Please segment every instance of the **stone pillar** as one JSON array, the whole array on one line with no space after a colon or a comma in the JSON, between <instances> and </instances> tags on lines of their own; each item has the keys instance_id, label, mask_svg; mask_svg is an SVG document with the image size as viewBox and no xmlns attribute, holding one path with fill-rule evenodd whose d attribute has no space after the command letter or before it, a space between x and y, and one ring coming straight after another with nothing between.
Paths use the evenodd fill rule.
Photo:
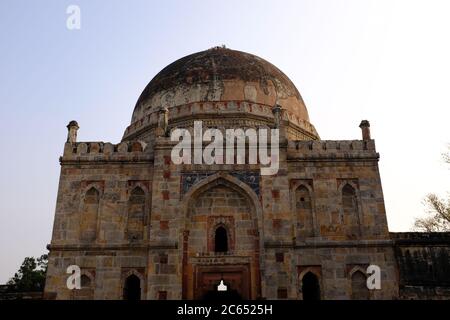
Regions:
<instances>
[{"instance_id":1,"label":"stone pillar","mask_svg":"<svg viewBox=\"0 0 450 320\"><path fill-rule=\"evenodd\" d=\"M167 136L168 132L168 118L169 112L168 108L164 107L161 107L158 112L158 119L156 131L156 136L158 137Z\"/></svg>"},{"instance_id":2,"label":"stone pillar","mask_svg":"<svg viewBox=\"0 0 450 320\"><path fill-rule=\"evenodd\" d=\"M281 113L282 109L280 105L276 104L275 104L272 109L272 113L274 114L274 127L276 128L280 128L281 118Z\"/></svg>"},{"instance_id":3,"label":"stone pillar","mask_svg":"<svg viewBox=\"0 0 450 320\"><path fill-rule=\"evenodd\" d=\"M67 126L68 130L67 142L70 143L76 143L77 139L77 132L79 128L78 124L76 121L72 120Z\"/></svg>"},{"instance_id":4,"label":"stone pillar","mask_svg":"<svg viewBox=\"0 0 450 320\"><path fill-rule=\"evenodd\" d=\"M276 103L272 108L272 112L274 116L274 129L278 129L279 131L280 144L281 144L286 141L287 133L288 122L287 121L283 121L283 115L285 111L282 106Z\"/></svg>"},{"instance_id":5,"label":"stone pillar","mask_svg":"<svg viewBox=\"0 0 450 320\"><path fill-rule=\"evenodd\" d=\"M368 120L362 120L359 126L361 128L362 134L362 139L365 141L371 140L370 129L370 124Z\"/></svg>"}]
</instances>

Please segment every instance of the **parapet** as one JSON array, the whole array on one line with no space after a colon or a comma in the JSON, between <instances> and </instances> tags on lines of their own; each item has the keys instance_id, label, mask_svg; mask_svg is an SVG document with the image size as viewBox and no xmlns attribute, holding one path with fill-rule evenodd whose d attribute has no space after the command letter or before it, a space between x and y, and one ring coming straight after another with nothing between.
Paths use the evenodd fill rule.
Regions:
<instances>
[{"instance_id":1,"label":"parapet","mask_svg":"<svg viewBox=\"0 0 450 320\"><path fill-rule=\"evenodd\" d=\"M63 156L61 159L62 162L67 161L131 161L148 160L150 159L149 154L147 151L147 144L142 141L123 141L123 142L116 144L100 142L91 142L65 143Z\"/></svg>"},{"instance_id":2,"label":"parapet","mask_svg":"<svg viewBox=\"0 0 450 320\"><path fill-rule=\"evenodd\" d=\"M390 237L396 245L443 245L450 246L450 232L390 232Z\"/></svg>"},{"instance_id":3,"label":"parapet","mask_svg":"<svg viewBox=\"0 0 450 320\"><path fill-rule=\"evenodd\" d=\"M299 160L306 159L310 160L317 159L331 159L329 160L346 158L347 159L352 158L357 159L378 160L379 155L376 151L374 140L312 140L308 141L300 140L288 141L288 146L287 155L288 159L293 160L297 159Z\"/></svg>"}]
</instances>

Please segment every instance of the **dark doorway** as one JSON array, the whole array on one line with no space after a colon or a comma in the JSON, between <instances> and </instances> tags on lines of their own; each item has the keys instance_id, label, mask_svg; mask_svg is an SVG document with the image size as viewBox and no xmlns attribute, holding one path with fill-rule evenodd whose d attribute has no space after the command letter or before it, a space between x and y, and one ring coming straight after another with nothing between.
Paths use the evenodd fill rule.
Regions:
<instances>
[{"instance_id":1,"label":"dark doorway","mask_svg":"<svg viewBox=\"0 0 450 320\"><path fill-rule=\"evenodd\" d=\"M249 265L210 265L206 266L196 266L195 273L197 275L195 278L193 297L199 300L205 299L208 300L247 300L252 298L251 291L251 279Z\"/></svg>"},{"instance_id":2,"label":"dark doorway","mask_svg":"<svg viewBox=\"0 0 450 320\"><path fill-rule=\"evenodd\" d=\"M355 271L352 276L351 279L352 285L351 283L352 291L351 298L354 300L369 300L370 296L368 287L367 286L367 281L366 276L363 272L359 271Z\"/></svg>"},{"instance_id":3,"label":"dark doorway","mask_svg":"<svg viewBox=\"0 0 450 320\"><path fill-rule=\"evenodd\" d=\"M222 226L220 226L216 229L215 236L215 252L227 252L228 250L228 237L226 229Z\"/></svg>"},{"instance_id":4,"label":"dark doorway","mask_svg":"<svg viewBox=\"0 0 450 320\"><path fill-rule=\"evenodd\" d=\"M124 297L124 300L132 300L136 301L141 299L141 295L140 280L136 275L132 275L128 276L125 282L123 297Z\"/></svg>"},{"instance_id":5,"label":"dark doorway","mask_svg":"<svg viewBox=\"0 0 450 320\"><path fill-rule=\"evenodd\" d=\"M319 282L317 276L310 272L309 272L304 275L304 276L302 280L302 284L303 300L320 300L320 289Z\"/></svg>"},{"instance_id":6,"label":"dark doorway","mask_svg":"<svg viewBox=\"0 0 450 320\"><path fill-rule=\"evenodd\" d=\"M220 302L234 301L238 301L242 300L242 298L238 291L230 288L230 284L226 284L227 290L223 291L219 290L219 285L216 285L214 290L207 291L203 296L201 300Z\"/></svg>"}]
</instances>

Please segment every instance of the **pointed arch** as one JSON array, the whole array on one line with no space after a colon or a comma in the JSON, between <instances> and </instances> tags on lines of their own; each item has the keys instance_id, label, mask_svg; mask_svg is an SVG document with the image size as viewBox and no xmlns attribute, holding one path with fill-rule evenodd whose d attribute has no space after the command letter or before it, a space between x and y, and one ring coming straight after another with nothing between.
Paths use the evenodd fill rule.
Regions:
<instances>
[{"instance_id":1,"label":"pointed arch","mask_svg":"<svg viewBox=\"0 0 450 320\"><path fill-rule=\"evenodd\" d=\"M320 300L321 298L321 291L319 278L314 272L310 271L306 271L302 278L301 279L301 283L302 299L305 300Z\"/></svg>"},{"instance_id":2,"label":"pointed arch","mask_svg":"<svg viewBox=\"0 0 450 320\"><path fill-rule=\"evenodd\" d=\"M212 215L207 218L207 251L211 253L216 253L215 246L215 240L216 230L218 227L222 227L226 230L227 234L228 253L233 253L235 248L235 221L233 216L218 215L218 216Z\"/></svg>"},{"instance_id":3,"label":"pointed arch","mask_svg":"<svg viewBox=\"0 0 450 320\"><path fill-rule=\"evenodd\" d=\"M82 269L81 274L81 289L78 290L74 290L74 298L77 300L94 300L95 280L93 274L88 271Z\"/></svg>"},{"instance_id":4,"label":"pointed arch","mask_svg":"<svg viewBox=\"0 0 450 320\"><path fill-rule=\"evenodd\" d=\"M136 275L132 274L125 279L123 295L124 300L141 300L141 283L140 279Z\"/></svg>"},{"instance_id":5,"label":"pointed arch","mask_svg":"<svg viewBox=\"0 0 450 320\"><path fill-rule=\"evenodd\" d=\"M92 286L92 282L90 278L85 274L82 274L80 278L81 286L82 290L84 288L90 288Z\"/></svg>"},{"instance_id":6,"label":"pointed arch","mask_svg":"<svg viewBox=\"0 0 450 320\"><path fill-rule=\"evenodd\" d=\"M312 301L313 300L321 300L323 295L322 290L322 271L320 265L312 265L308 266L298 266L298 285L299 291L298 289L300 299L305 299L304 289L307 289L306 296L307 301L310 297ZM312 278L313 275L317 281Z\"/></svg>"},{"instance_id":7,"label":"pointed arch","mask_svg":"<svg viewBox=\"0 0 450 320\"><path fill-rule=\"evenodd\" d=\"M82 186L81 193L81 201L84 202L87 194L90 193L94 192L98 193L99 199L101 199L103 195L103 188L100 181L95 181L91 183L89 183L83 187Z\"/></svg>"},{"instance_id":8,"label":"pointed arch","mask_svg":"<svg viewBox=\"0 0 450 320\"><path fill-rule=\"evenodd\" d=\"M145 190L140 185L136 185L131 191L129 195L127 207L127 211L126 236L127 240L132 241L138 241L144 239L144 230L146 210L146 202L147 194Z\"/></svg>"},{"instance_id":9,"label":"pointed arch","mask_svg":"<svg viewBox=\"0 0 450 320\"><path fill-rule=\"evenodd\" d=\"M145 279L143 275L135 269L132 269L122 274L122 296L123 300L139 300L144 299L145 289Z\"/></svg>"},{"instance_id":10,"label":"pointed arch","mask_svg":"<svg viewBox=\"0 0 450 320\"><path fill-rule=\"evenodd\" d=\"M352 239L360 236L361 234L360 211L358 191L357 187L353 183L346 181L342 186L340 190L341 191L342 219L343 223L346 227L347 232L347 237L352 238Z\"/></svg>"},{"instance_id":11,"label":"pointed arch","mask_svg":"<svg viewBox=\"0 0 450 320\"><path fill-rule=\"evenodd\" d=\"M130 194L130 198L134 196L145 196L146 193L141 186L138 185L136 186L131 190Z\"/></svg>"},{"instance_id":12,"label":"pointed arch","mask_svg":"<svg viewBox=\"0 0 450 320\"><path fill-rule=\"evenodd\" d=\"M367 276L364 270L360 267L356 267L349 273L351 285L351 299L354 300L369 300L370 298L370 292L367 286Z\"/></svg>"},{"instance_id":13,"label":"pointed arch","mask_svg":"<svg viewBox=\"0 0 450 320\"><path fill-rule=\"evenodd\" d=\"M90 186L86 192L85 191L84 202L87 203L98 203L100 198L100 191L94 186Z\"/></svg>"},{"instance_id":14,"label":"pointed arch","mask_svg":"<svg viewBox=\"0 0 450 320\"><path fill-rule=\"evenodd\" d=\"M229 251L229 233L225 227L225 226L220 224L215 227L214 240L214 251L217 253L225 253Z\"/></svg>"},{"instance_id":15,"label":"pointed arch","mask_svg":"<svg viewBox=\"0 0 450 320\"><path fill-rule=\"evenodd\" d=\"M342 204L344 208L344 210L348 210L355 211L357 208L357 201L356 190L353 186L348 183L347 183L342 187L341 191L342 199Z\"/></svg>"},{"instance_id":16,"label":"pointed arch","mask_svg":"<svg viewBox=\"0 0 450 320\"><path fill-rule=\"evenodd\" d=\"M97 236L98 218L99 205L100 201L101 193L96 187L91 185L86 188L84 194L82 198L82 207L80 221L80 238L82 241L86 241L90 242L95 241Z\"/></svg>"},{"instance_id":17,"label":"pointed arch","mask_svg":"<svg viewBox=\"0 0 450 320\"><path fill-rule=\"evenodd\" d=\"M314 228L313 204L312 195L310 189L303 184L300 184L295 190L295 201L296 223L296 237L301 239L307 237L312 237L315 235Z\"/></svg>"},{"instance_id":18,"label":"pointed arch","mask_svg":"<svg viewBox=\"0 0 450 320\"><path fill-rule=\"evenodd\" d=\"M219 173L209 176L192 186L188 192L184 195L180 205L184 211L183 213L184 217L189 217L192 208L193 200L199 195L208 189L214 186L226 186L242 195L250 201L254 209L254 219L260 233L263 233L263 226L262 209L259 198L250 186L238 179L224 172L219 172ZM260 239L262 239L264 235L260 234ZM262 244L259 248L262 249Z\"/></svg>"},{"instance_id":19,"label":"pointed arch","mask_svg":"<svg viewBox=\"0 0 450 320\"><path fill-rule=\"evenodd\" d=\"M262 280L261 273L264 269L264 262L260 253L264 251L263 244L263 227L262 208L259 198L251 187L237 178L224 172L220 172L211 175L196 183L185 193L181 201L182 214L185 222L184 227L184 232L180 232L180 243L183 243L183 299L192 298L197 294L190 290L190 280L188 272L192 266L189 258L190 242L189 238L199 236L195 234L190 235L193 223L197 224L201 222L193 221L194 213L197 212L196 207L197 201L206 194L216 188L225 188L241 197L248 207L247 216L246 220L252 225L251 230L251 237L247 237L254 247L251 255L255 270L251 275L250 283L253 288L252 295L256 296L261 296L264 291L264 284ZM230 226L232 231L227 234L233 235L235 226L234 223L227 223L226 226ZM223 216L224 221L231 221L228 216ZM235 241L227 244L232 248ZM218 215L214 215L215 218L222 218ZM208 240L205 247L208 246Z\"/></svg>"}]
</instances>

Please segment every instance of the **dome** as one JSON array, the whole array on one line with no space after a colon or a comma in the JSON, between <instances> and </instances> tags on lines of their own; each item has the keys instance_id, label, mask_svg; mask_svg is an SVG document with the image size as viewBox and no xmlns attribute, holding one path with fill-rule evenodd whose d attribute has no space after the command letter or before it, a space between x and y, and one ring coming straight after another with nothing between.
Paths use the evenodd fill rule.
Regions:
<instances>
[{"instance_id":1,"label":"dome","mask_svg":"<svg viewBox=\"0 0 450 320\"><path fill-rule=\"evenodd\" d=\"M257 56L247 53L222 47L216 47L211 49L192 54L175 61L160 71L144 89L137 102L134 110L130 127L155 113L162 108L172 109L170 108L202 102L224 102L249 103L270 108L277 104L292 118L303 124L304 131L313 139L318 137L313 126L309 122L309 116L301 95L293 83L285 74L272 64Z\"/></svg>"}]
</instances>

